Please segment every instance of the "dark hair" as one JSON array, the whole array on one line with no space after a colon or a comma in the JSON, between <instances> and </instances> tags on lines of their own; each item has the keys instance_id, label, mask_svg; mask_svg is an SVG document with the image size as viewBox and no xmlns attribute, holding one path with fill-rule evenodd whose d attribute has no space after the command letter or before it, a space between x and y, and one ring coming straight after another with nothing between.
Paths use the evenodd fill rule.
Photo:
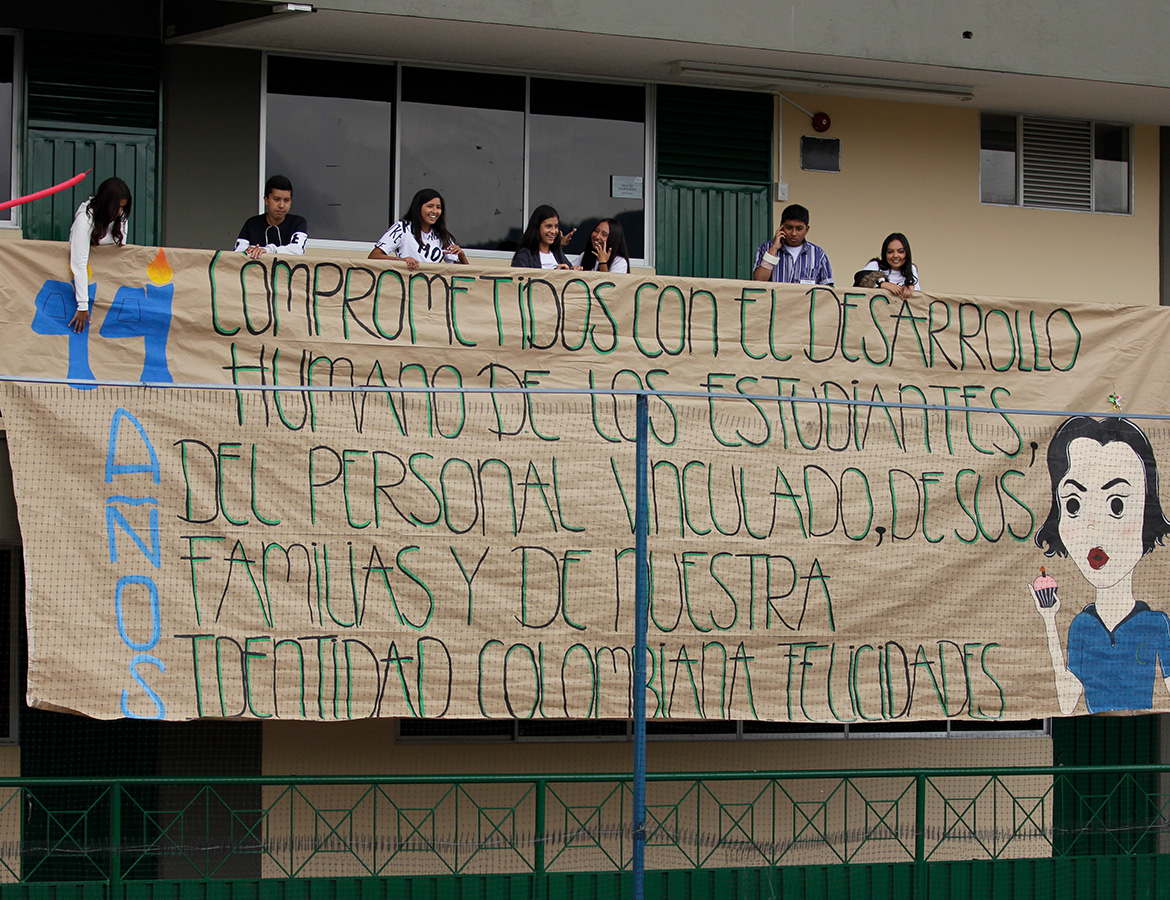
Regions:
<instances>
[{"instance_id":1,"label":"dark hair","mask_svg":"<svg viewBox=\"0 0 1170 900\"><path fill-rule=\"evenodd\" d=\"M1038 547L1045 548L1045 555L1067 557L1068 553L1059 535L1061 508L1058 492L1059 484L1070 468L1069 447L1077 438L1089 438L1104 446L1113 442L1121 442L1132 448L1142 464L1145 477L1145 491L1142 536L1143 557L1163 542L1163 538L1170 533L1170 524L1160 506L1157 466L1149 440L1139 427L1126 419L1116 418L1095 419L1085 416L1075 416L1064 421L1051 438L1047 452L1047 462L1051 483L1051 508L1046 520L1036 533L1034 540Z\"/></svg>"},{"instance_id":2,"label":"dark hair","mask_svg":"<svg viewBox=\"0 0 1170 900\"><path fill-rule=\"evenodd\" d=\"M114 176L103 181L89 201L87 208L93 222L91 237L91 245L96 246L109 233L113 236L114 242L121 247L125 241L124 224L129 218L131 212L132 198L128 185L121 178ZM122 200L126 200L125 207L119 206Z\"/></svg>"},{"instance_id":3,"label":"dark hair","mask_svg":"<svg viewBox=\"0 0 1170 900\"><path fill-rule=\"evenodd\" d=\"M622 226L618 220L613 218L601 219L597 224L605 223L609 224L609 233L606 243L606 248L612 252L609 265L612 270L613 258L619 257L624 258L629 264L629 253ZM597 261L591 238L582 256L581 265L584 271L592 271Z\"/></svg>"},{"instance_id":4,"label":"dark hair","mask_svg":"<svg viewBox=\"0 0 1170 900\"><path fill-rule=\"evenodd\" d=\"M277 174L270 177L266 182L264 190L264 196L266 197L271 194L274 190L281 190L288 191L291 195L293 191L291 181L285 176Z\"/></svg>"},{"instance_id":5,"label":"dark hair","mask_svg":"<svg viewBox=\"0 0 1170 900\"><path fill-rule=\"evenodd\" d=\"M791 204L784 209L781 216L781 222L792 220L802 222L807 226L810 221L810 215L807 208L799 204Z\"/></svg>"},{"instance_id":6,"label":"dark hair","mask_svg":"<svg viewBox=\"0 0 1170 900\"><path fill-rule=\"evenodd\" d=\"M540 251L540 225L546 220L552 218L560 219L556 209L548 205L539 205L531 215L526 228L520 240L518 250L527 250L538 257ZM568 264L560 243L554 243L550 249L559 264Z\"/></svg>"},{"instance_id":7,"label":"dark hair","mask_svg":"<svg viewBox=\"0 0 1170 900\"><path fill-rule=\"evenodd\" d=\"M431 228L440 243L440 248L445 248L455 242L447 228L446 223L446 202L438 191L430 188L424 188L417 191L401 220L412 232L419 247L423 246L422 227L423 223L421 209L423 205L435 199L439 200L442 206L439 217Z\"/></svg>"},{"instance_id":8,"label":"dark hair","mask_svg":"<svg viewBox=\"0 0 1170 900\"><path fill-rule=\"evenodd\" d=\"M905 259L903 264L899 269L905 280L905 285L910 286L917 284L917 279L914 274L914 268L912 262L911 250L909 242L905 235L901 233L891 233L884 239L879 258L873 258L872 262L877 262L880 270L888 273L892 271L887 262L887 253L890 243L896 240L901 242L905 250Z\"/></svg>"}]
</instances>

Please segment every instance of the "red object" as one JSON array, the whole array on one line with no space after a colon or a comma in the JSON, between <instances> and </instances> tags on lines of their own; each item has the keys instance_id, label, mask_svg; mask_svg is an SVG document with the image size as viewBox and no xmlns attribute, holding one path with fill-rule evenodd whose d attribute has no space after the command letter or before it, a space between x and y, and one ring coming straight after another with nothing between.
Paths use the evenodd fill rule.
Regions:
<instances>
[{"instance_id":1,"label":"red object","mask_svg":"<svg viewBox=\"0 0 1170 900\"><path fill-rule=\"evenodd\" d=\"M813 129L819 133L827 132L831 125L831 120L827 113L821 112L816 112L811 119Z\"/></svg>"},{"instance_id":2,"label":"red object","mask_svg":"<svg viewBox=\"0 0 1170 900\"><path fill-rule=\"evenodd\" d=\"M81 182L93 170L88 170L52 187L0 203L0 211L49 196L69 188Z\"/></svg>"}]
</instances>

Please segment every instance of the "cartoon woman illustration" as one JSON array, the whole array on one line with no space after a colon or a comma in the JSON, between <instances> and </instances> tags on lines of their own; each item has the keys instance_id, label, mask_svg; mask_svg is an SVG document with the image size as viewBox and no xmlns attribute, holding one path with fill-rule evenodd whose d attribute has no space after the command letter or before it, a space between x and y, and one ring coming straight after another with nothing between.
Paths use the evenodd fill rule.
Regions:
<instances>
[{"instance_id":1,"label":"cartoon woman illustration","mask_svg":"<svg viewBox=\"0 0 1170 900\"><path fill-rule=\"evenodd\" d=\"M1047 556L1070 556L1096 592L1096 600L1076 615L1069 627L1067 665L1055 622L1061 603L1054 593L1048 603L1032 587L1032 595L1045 626L1061 712L1071 715L1083 690L1089 712L1151 709L1158 670L1170 691L1170 616L1133 597L1133 572L1138 562L1170 533L1170 525L1160 505L1156 462L1148 439L1136 425L1126 419L1096 419L1080 416L1067 419L1054 433L1046 453L1052 493L1051 511L1034 538Z\"/></svg>"}]
</instances>

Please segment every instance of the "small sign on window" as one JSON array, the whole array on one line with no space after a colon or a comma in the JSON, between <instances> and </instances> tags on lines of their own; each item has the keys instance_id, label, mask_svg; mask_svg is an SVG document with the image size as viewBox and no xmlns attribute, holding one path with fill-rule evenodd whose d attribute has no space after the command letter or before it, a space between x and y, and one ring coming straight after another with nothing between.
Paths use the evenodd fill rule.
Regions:
<instances>
[{"instance_id":1,"label":"small sign on window","mask_svg":"<svg viewBox=\"0 0 1170 900\"><path fill-rule=\"evenodd\" d=\"M626 199L643 199L643 176L628 176L612 175L611 180L611 198Z\"/></svg>"}]
</instances>

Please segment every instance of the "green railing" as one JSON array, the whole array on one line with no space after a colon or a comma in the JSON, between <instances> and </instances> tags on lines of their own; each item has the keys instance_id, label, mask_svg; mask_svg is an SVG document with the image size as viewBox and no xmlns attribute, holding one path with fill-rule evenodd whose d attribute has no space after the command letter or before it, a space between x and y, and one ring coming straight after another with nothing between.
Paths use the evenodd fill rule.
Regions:
<instances>
[{"instance_id":1,"label":"green railing","mask_svg":"<svg viewBox=\"0 0 1170 900\"><path fill-rule=\"evenodd\" d=\"M0 877L14 883L107 881L114 897L130 882L173 880L277 879L526 874L541 879L563 872L627 872L631 853L631 778L612 774L296 778L0 779ZM1170 766L1061 767L722 773L660 773L648 775L646 853L648 870L706 870L844 864L913 863L916 886L925 889L928 865L942 861L1144 856L1158 852L1158 838L1170 828L1169 798L1158 792L1159 775L1170 775Z\"/></svg>"}]
</instances>

